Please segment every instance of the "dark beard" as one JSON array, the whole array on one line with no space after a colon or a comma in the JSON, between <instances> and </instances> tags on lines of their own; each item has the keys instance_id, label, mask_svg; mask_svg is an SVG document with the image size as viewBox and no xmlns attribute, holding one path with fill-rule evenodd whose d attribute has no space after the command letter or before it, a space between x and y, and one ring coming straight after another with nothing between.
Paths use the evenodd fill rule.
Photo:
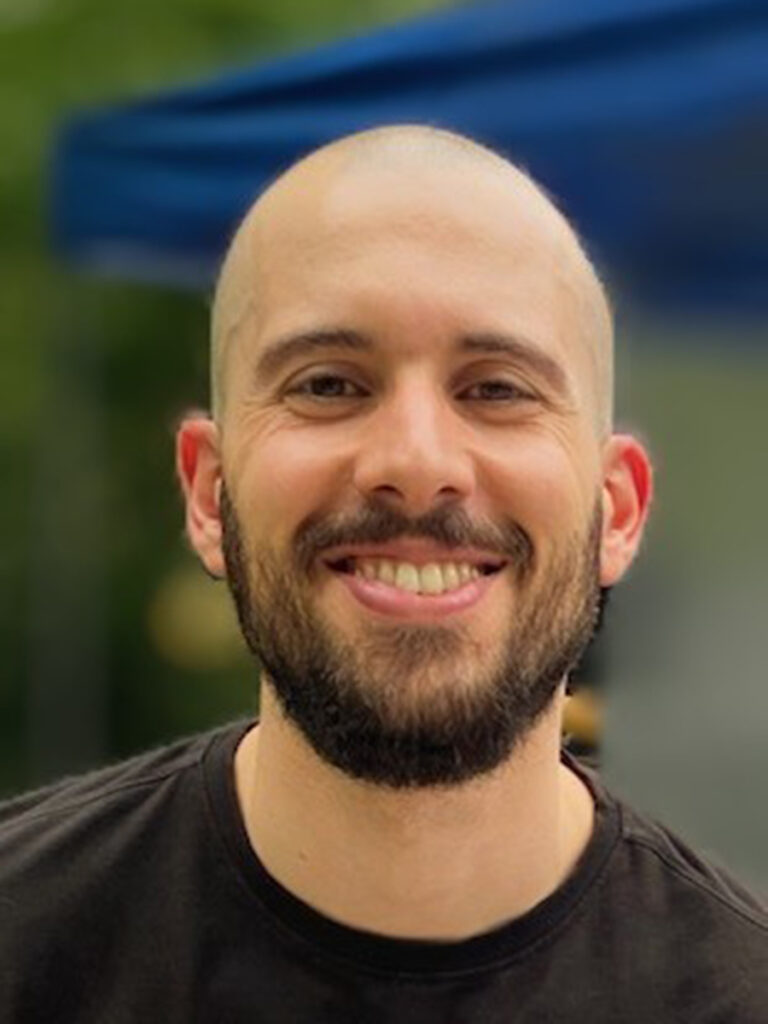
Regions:
<instances>
[{"instance_id":1,"label":"dark beard","mask_svg":"<svg viewBox=\"0 0 768 1024\"><path fill-rule=\"evenodd\" d=\"M572 540L555 564L536 582L534 548L526 532L513 523L503 532L486 531L484 538L459 509L444 507L412 523L383 503L370 504L353 523L308 520L295 537L295 561L280 560L270 551L261 551L250 563L237 515L224 487L220 507L228 584L248 648L266 671L282 710L321 758L350 776L395 789L455 785L487 773L505 761L551 704L557 689L585 651L597 628L604 596L599 587L598 565L601 518L597 502L588 536ZM511 560L504 571L514 576L517 602L506 647L496 666L467 685L462 678L451 678L451 664L472 649L472 639L464 628L425 624L371 624L364 637L354 643L333 633L314 611L301 585L315 573L321 551L340 544L379 543L405 536L425 537L450 546L473 546L496 552ZM441 693L425 696L419 685L438 673ZM366 679L366 665L388 681L376 689Z\"/></svg>"}]
</instances>

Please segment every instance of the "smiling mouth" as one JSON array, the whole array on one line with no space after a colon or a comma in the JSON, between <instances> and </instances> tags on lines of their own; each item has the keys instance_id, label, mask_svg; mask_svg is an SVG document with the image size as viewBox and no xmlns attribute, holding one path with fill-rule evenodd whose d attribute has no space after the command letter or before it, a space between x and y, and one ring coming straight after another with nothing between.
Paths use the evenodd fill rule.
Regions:
<instances>
[{"instance_id":1,"label":"smiling mouth","mask_svg":"<svg viewBox=\"0 0 768 1024\"><path fill-rule=\"evenodd\" d=\"M330 569L343 575L352 576L413 594L437 596L459 590L482 577L494 575L502 571L506 563L488 563L474 564L467 562L431 562L421 565L385 558L349 556L326 563Z\"/></svg>"}]
</instances>

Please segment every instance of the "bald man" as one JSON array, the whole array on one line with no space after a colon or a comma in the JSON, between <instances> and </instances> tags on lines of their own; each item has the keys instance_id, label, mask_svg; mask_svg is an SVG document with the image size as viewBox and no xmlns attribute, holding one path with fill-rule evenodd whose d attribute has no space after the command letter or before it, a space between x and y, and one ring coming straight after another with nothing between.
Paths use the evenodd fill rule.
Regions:
<instances>
[{"instance_id":1,"label":"bald man","mask_svg":"<svg viewBox=\"0 0 768 1024\"><path fill-rule=\"evenodd\" d=\"M560 748L566 680L595 632L606 593L627 573L640 545L651 499L652 467L640 442L612 428L612 323L604 290L572 229L538 185L500 156L451 133L407 125L363 133L328 145L291 168L253 205L233 239L218 282L212 324L212 416L189 416L178 433L178 471L186 502L186 535L208 573L226 580L261 677L259 716L7 804L0 842L0 1017L3 1021L426 1024L433 1022L755 1022L768 1020L768 913L755 894L605 790L598 776Z\"/></svg>"}]
</instances>

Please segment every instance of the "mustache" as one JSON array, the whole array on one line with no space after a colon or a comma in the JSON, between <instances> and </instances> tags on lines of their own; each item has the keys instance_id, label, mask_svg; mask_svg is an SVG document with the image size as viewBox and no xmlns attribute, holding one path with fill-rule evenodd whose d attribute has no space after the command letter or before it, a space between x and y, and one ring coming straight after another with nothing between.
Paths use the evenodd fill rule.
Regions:
<instances>
[{"instance_id":1,"label":"mustache","mask_svg":"<svg viewBox=\"0 0 768 1024\"><path fill-rule=\"evenodd\" d=\"M323 516L316 514L306 518L297 531L294 546L298 567L305 572L310 571L318 555L329 548L355 544L380 544L404 538L428 540L446 548L473 547L490 552L511 563L521 576L527 576L532 570L535 551L530 535L515 521L510 520L499 526L489 523L475 524L459 505L443 505L415 519L411 519L387 503L371 499L354 515Z\"/></svg>"}]
</instances>

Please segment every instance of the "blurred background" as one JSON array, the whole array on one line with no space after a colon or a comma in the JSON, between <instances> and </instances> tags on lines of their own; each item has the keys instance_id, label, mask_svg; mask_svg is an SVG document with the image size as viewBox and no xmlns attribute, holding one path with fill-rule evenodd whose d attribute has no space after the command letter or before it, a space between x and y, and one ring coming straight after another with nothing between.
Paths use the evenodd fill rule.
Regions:
<instances>
[{"instance_id":1,"label":"blurred background","mask_svg":"<svg viewBox=\"0 0 768 1024\"><path fill-rule=\"evenodd\" d=\"M766 606L768 602L768 337L768 17L764 3L685 0L571 5L555 0L456 5L430 0L261 0L137 0L126 6L83 0L0 0L0 116L4 156L0 166L0 299L3 360L0 380L0 795L14 792L255 711L258 675L244 652L223 586L207 579L185 546L173 464L173 427L185 408L207 406L208 307L213 274L232 228L254 193L298 156L337 134L388 121L423 121L464 131L521 161L555 194L610 282L617 311L617 422L646 440L655 462L657 498L645 547L628 580L613 592L604 628L577 675L581 694L567 722L573 746L598 754L606 781L752 883L768 889Z\"/></svg>"}]
</instances>

